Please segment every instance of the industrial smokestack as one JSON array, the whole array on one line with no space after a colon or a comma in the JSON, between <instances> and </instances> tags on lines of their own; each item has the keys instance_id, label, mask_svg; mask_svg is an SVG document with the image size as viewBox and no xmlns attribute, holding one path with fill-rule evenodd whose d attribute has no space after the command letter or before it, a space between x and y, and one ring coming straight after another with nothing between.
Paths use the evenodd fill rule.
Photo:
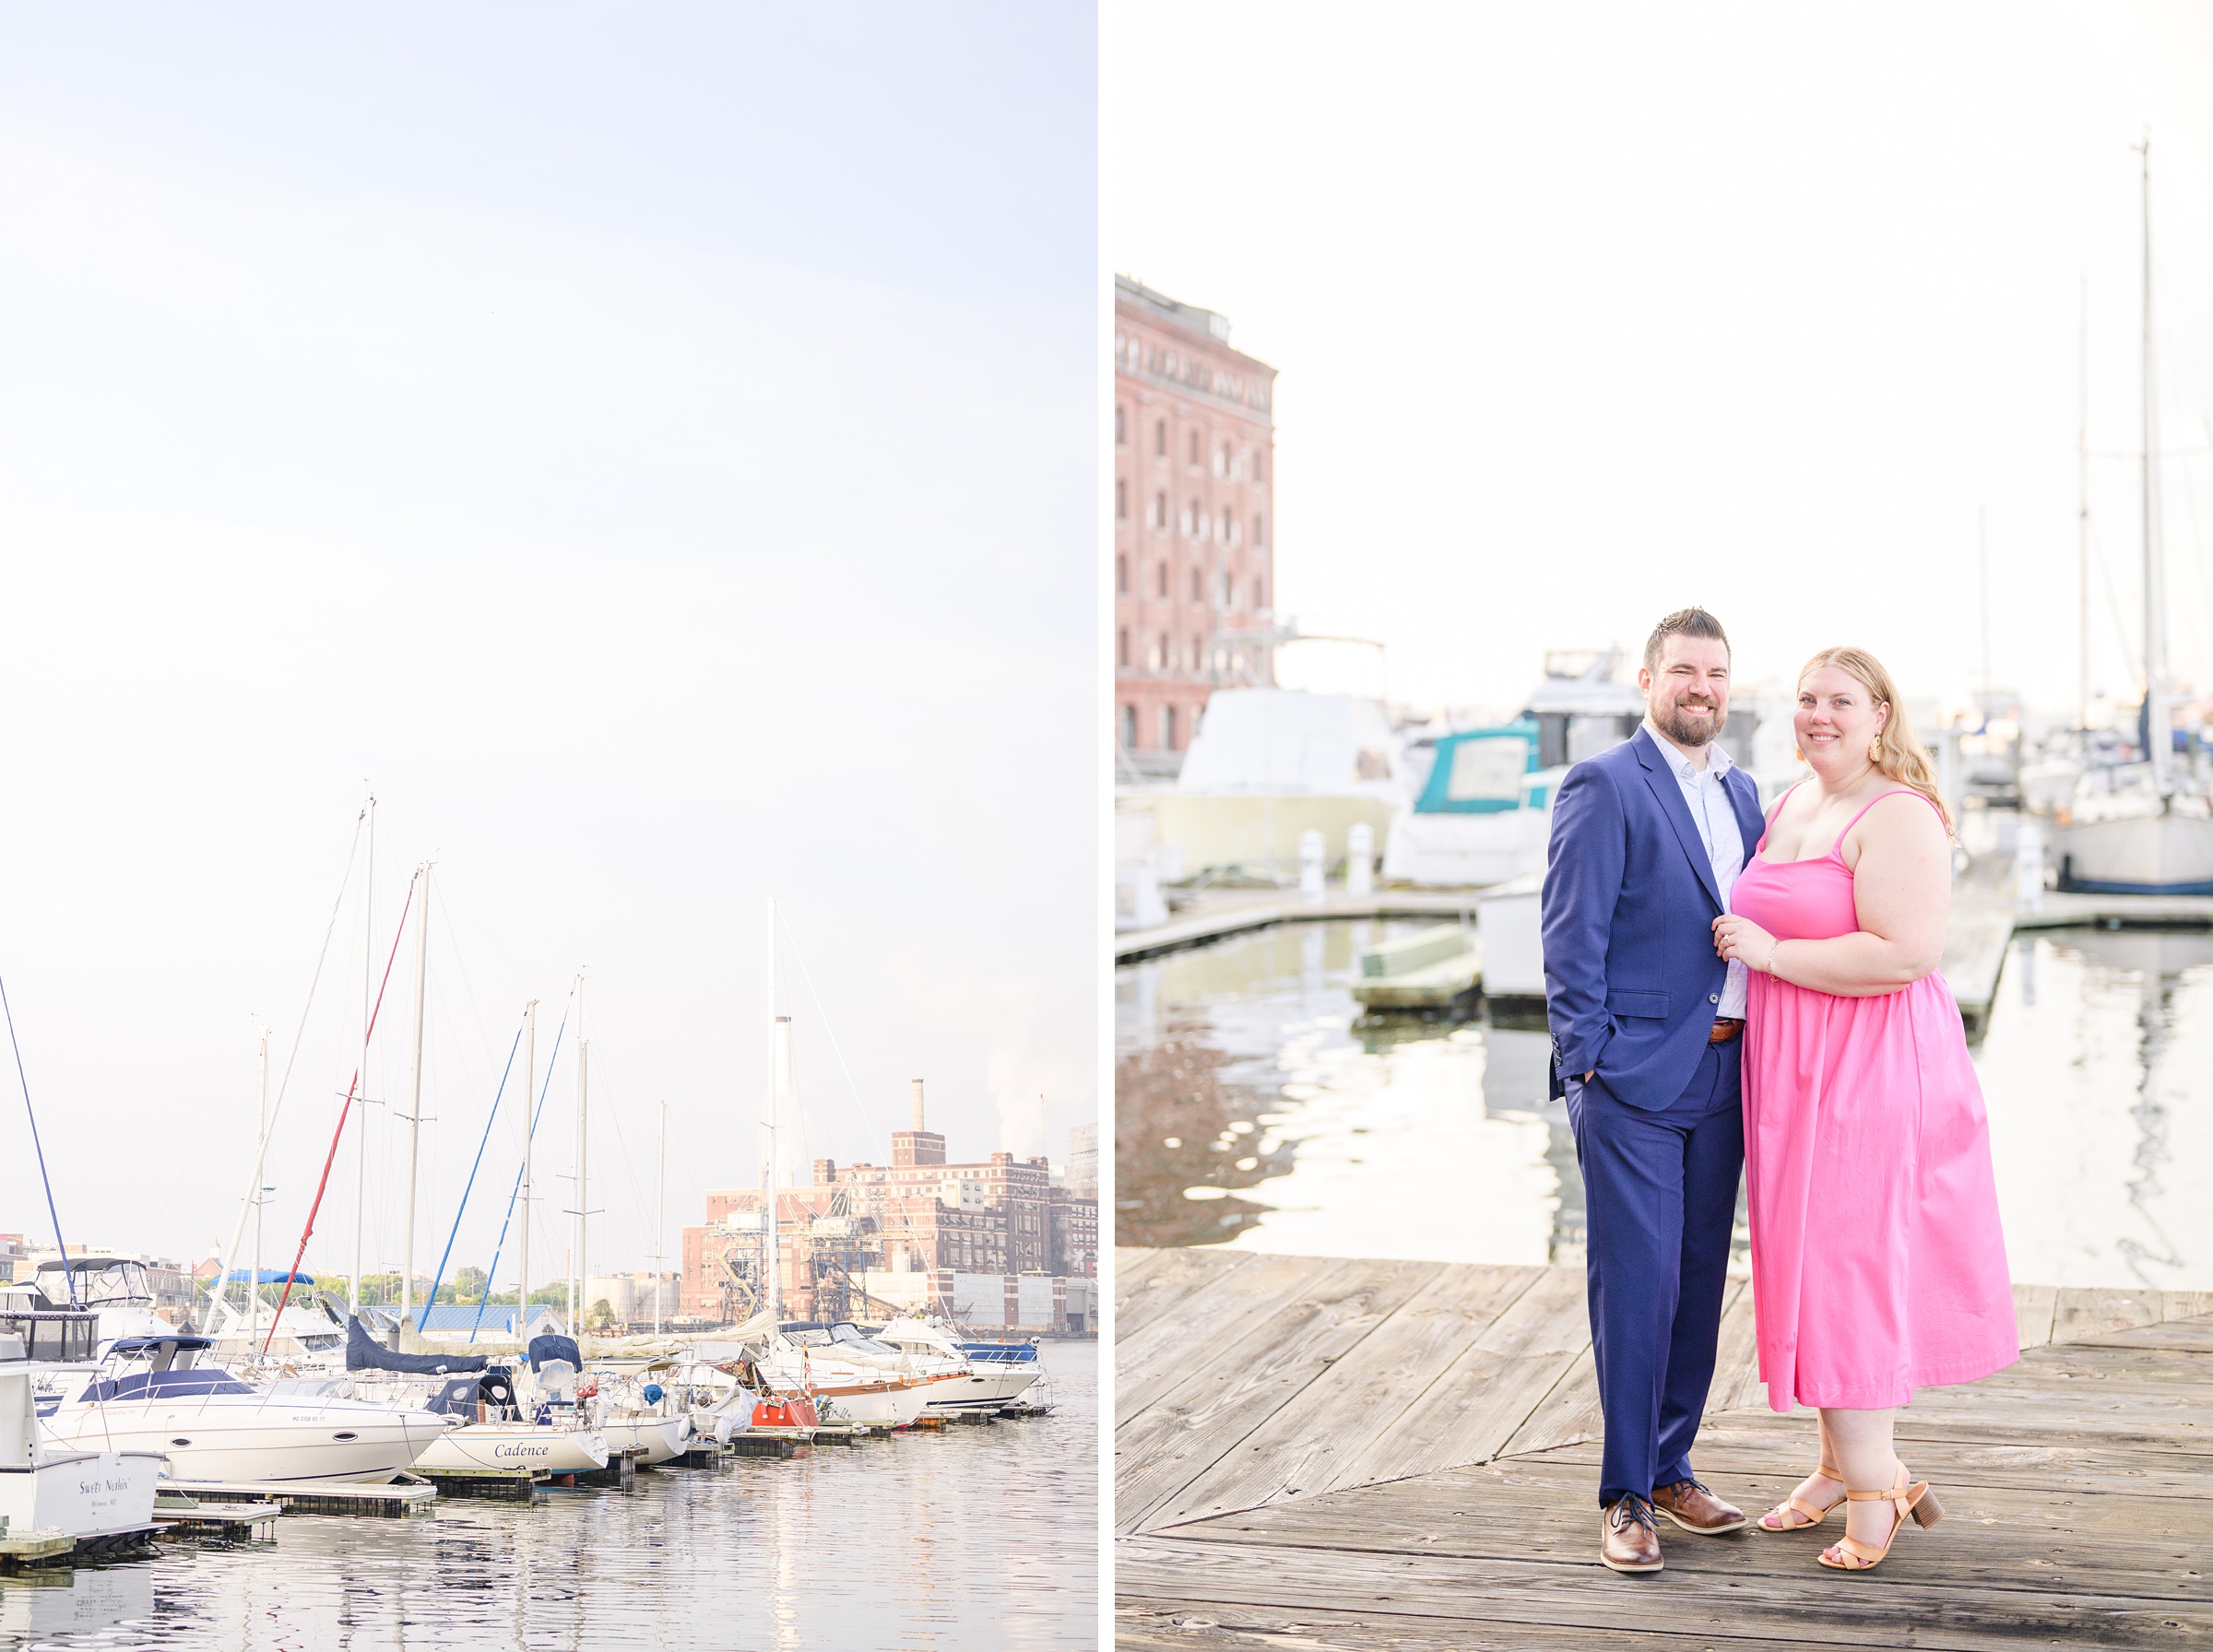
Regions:
<instances>
[{"instance_id":1,"label":"industrial smokestack","mask_svg":"<svg viewBox=\"0 0 2213 1652\"><path fill-rule=\"evenodd\" d=\"M918 1078L912 1080L912 1129L916 1132L925 1131L924 1080Z\"/></svg>"}]
</instances>

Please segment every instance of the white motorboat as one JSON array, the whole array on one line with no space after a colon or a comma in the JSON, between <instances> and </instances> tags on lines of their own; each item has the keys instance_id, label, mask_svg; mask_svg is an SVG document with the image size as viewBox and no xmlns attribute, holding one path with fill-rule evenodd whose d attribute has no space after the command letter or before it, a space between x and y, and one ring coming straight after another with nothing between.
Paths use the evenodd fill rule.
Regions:
<instances>
[{"instance_id":1,"label":"white motorboat","mask_svg":"<svg viewBox=\"0 0 2213 1652\"><path fill-rule=\"evenodd\" d=\"M84 1449L156 1451L168 1457L172 1480L222 1482L386 1482L408 1469L449 1427L448 1418L428 1410L314 1393L257 1391L223 1368L195 1363L210 1340L172 1332L165 1336L123 1339L111 1347L101 1371L77 1395L64 1398L43 1421L54 1438Z\"/></svg>"},{"instance_id":2,"label":"white motorboat","mask_svg":"<svg viewBox=\"0 0 2213 1652\"><path fill-rule=\"evenodd\" d=\"M101 1440L92 1449L74 1448L44 1434L38 1421L34 1387L40 1375L83 1376L97 1367L89 1360L57 1361L31 1359L30 1349L42 1342L41 1320L83 1320L89 1333L91 1315L48 1314L27 1309L0 1316L0 1526L15 1535L51 1534L75 1538L80 1554L150 1533L158 1481L168 1458L161 1451Z\"/></svg>"},{"instance_id":3,"label":"white motorboat","mask_svg":"<svg viewBox=\"0 0 2213 1652\"><path fill-rule=\"evenodd\" d=\"M933 1384L925 1410L930 1413L994 1410L1017 1399L1038 1379L1036 1365L973 1361L953 1332L938 1321L910 1316L893 1320L865 1339L855 1326L833 1327L834 1339L847 1345L863 1341L897 1351L908 1360L916 1375L943 1379Z\"/></svg>"}]
</instances>

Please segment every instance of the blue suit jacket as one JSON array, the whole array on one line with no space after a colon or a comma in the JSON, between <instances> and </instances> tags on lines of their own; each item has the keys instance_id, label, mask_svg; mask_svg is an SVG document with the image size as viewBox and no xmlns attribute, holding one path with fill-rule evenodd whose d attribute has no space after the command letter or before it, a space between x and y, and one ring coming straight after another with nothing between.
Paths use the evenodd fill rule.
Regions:
<instances>
[{"instance_id":1,"label":"blue suit jacket","mask_svg":"<svg viewBox=\"0 0 2213 1652\"><path fill-rule=\"evenodd\" d=\"M1629 1105L1653 1110L1670 1105L1687 1085L1706 1046L1726 974L1710 930L1723 908L1710 862L1677 780L1650 732L1640 727L1632 739L1572 767L1556 792L1542 902L1542 940L1556 1096L1565 1076L1594 1071L1609 1092ZM1749 857L1764 825L1755 783L1734 765L1723 780Z\"/></svg>"}]
</instances>

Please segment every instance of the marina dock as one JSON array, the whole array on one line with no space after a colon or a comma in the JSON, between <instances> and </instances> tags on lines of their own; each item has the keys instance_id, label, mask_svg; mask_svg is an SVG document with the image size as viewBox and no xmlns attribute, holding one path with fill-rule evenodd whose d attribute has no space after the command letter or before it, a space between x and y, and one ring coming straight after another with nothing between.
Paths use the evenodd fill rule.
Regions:
<instances>
[{"instance_id":1,"label":"marina dock","mask_svg":"<svg viewBox=\"0 0 2213 1652\"><path fill-rule=\"evenodd\" d=\"M1972 1039L1985 1031L2007 950L2016 933L2088 926L2112 928L2213 928L2213 897L2046 893L2027 910L2018 903L2010 862L1986 857L1970 867L1956 884L1941 969ZM1165 925L1116 936L1117 965L1153 958L1283 924L1353 919L1446 919L1472 915L1479 891L1392 890L1357 897L1335 893L1318 903L1254 891L1207 896L1196 908ZM1389 991L1355 993L1374 1010L1438 1009L1483 989L1479 963L1440 995L1421 983L1399 1003Z\"/></svg>"},{"instance_id":2,"label":"marina dock","mask_svg":"<svg viewBox=\"0 0 2213 1652\"><path fill-rule=\"evenodd\" d=\"M1979 1383L1924 1391L1899 1420L1900 1454L1944 1495L1947 1517L1933 1531L1909 1530L1876 1578L1823 1571L1814 1555L1836 1532L1697 1537L1663 1526L1665 1572L1619 1576L1596 1564L1599 1416L1581 1269L1302 1257L1201 1248L1117 1251L1117 1644L1127 1648L1277 1646L1430 1649L1872 1646L1978 1649L2027 1644L2172 1647L2213 1640L2213 1293L2015 1287L2023 1359ZM1748 1283L1733 1280L1698 1465L1716 1491L1756 1514L1781 1500L1814 1464L1814 1417L1770 1413L1756 1373Z\"/></svg>"}]
</instances>

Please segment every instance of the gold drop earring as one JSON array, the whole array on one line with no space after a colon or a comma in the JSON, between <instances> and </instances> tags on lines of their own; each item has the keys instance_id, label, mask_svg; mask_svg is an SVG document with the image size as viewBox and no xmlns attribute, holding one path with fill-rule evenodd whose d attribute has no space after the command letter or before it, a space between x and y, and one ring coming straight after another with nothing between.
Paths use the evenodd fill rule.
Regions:
<instances>
[{"instance_id":1,"label":"gold drop earring","mask_svg":"<svg viewBox=\"0 0 2213 1652\"><path fill-rule=\"evenodd\" d=\"M1881 737L1879 732L1871 741L1868 752L1868 761L1872 766L1879 767L1881 753Z\"/></svg>"}]
</instances>

